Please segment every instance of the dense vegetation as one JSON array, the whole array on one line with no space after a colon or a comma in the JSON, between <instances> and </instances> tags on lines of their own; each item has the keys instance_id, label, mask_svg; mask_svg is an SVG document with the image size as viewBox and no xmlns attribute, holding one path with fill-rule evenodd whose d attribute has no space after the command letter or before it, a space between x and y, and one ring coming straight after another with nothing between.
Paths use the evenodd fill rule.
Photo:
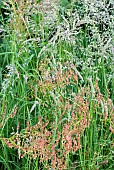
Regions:
<instances>
[{"instance_id":1,"label":"dense vegetation","mask_svg":"<svg viewBox=\"0 0 114 170\"><path fill-rule=\"evenodd\" d=\"M4 0L0 2L0 169L3 170L55 170L61 170L66 169L71 170L114 170L114 107L113 103L114 99L114 59L113 54L114 50L113 45L113 2L110 0L105 1L99 0L63 0L59 1L53 0L48 1L44 0L37 1L23 0Z\"/></svg>"}]
</instances>

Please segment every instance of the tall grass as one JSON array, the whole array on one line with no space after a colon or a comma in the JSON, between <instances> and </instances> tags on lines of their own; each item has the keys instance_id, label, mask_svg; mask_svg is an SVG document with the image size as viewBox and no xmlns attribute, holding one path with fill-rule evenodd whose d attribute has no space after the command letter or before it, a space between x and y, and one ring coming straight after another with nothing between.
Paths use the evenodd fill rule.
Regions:
<instances>
[{"instance_id":1,"label":"tall grass","mask_svg":"<svg viewBox=\"0 0 114 170\"><path fill-rule=\"evenodd\" d=\"M1 23L0 62L0 152L0 169L9 170L15 169L32 170L60 169L99 170L113 170L114 166L114 138L114 114L113 95L114 80L113 76L114 72L113 47L113 5L112 1L83 0L61 1L26 1L22 0L18 1L9 0L11 1L2 1L3 7L8 9L10 13L6 23L2 12L0 16Z\"/></svg>"}]
</instances>

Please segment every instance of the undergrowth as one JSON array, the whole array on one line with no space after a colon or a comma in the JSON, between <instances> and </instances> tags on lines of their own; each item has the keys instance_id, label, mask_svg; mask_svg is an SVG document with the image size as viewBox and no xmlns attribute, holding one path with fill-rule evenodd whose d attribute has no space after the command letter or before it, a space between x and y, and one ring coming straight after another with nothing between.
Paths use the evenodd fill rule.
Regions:
<instances>
[{"instance_id":1,"label":"undergrowth","mask_svg":"<svg viewBox=\"0 0 114 170\"><path fill-rule=\"evenodd\" d=\"M110 0L105 1L99 0L82 0L60 1L52 0L48 1L12 0L1 1L0 14L0 106L0 169L3 170L44 170L48 169L53 170L73 169L82 170L113 170L114 166L114 110L113 99L114 75L113 40L113 2Z\"/></svg>"}]
</instances>

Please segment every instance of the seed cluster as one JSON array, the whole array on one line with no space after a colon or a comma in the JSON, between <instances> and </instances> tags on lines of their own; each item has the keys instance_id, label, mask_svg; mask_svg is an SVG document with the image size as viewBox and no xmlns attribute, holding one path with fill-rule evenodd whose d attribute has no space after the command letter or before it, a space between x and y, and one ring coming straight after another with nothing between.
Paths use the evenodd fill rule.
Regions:
<instances>
[{"instance_id":1,"label":"seed cluster","mask_svg":"<svg viewBox=\"0 0 114 170\"><path fill-rule=\"evenodd\" d=\"M19 149L18 150L19 159L24 157L27 156L31 159L35 159L38 157L40 160L41 165L43 163L48 170L51 166L54 169L62 169L60 170L67 168L67 157L70 153L74 153L81 148L81 144L80 142L82 134L87 127L88 129L91 122L91 117L89 109L90 102L89 104L90 93L90 89L89 87L87 88L83 88L79 91L77 95L75 93L73 94L74 98L72 103L68 100L67 100L62 113L61 114L58 120L58 125L55 120L54 122L49 122L40 117L38 117L38 122L35 126L31 126L28 120L26 124L27 126L25 130L19 132L19 126L17 131L14 135L9 138L4 138L3 137L2 142L11 148ZM110 129L113 134L113 106L111 100L108 99L106 102L103 96L100 92L98 86L98 84L96 83L94 96L96 100L94 100L94 106L100 109L102 105L102 101L106 103L107 104L104 106L104 119L106 121L110 115L111 118L110 125ZM106 108L106 106L109 110L107 114ZM70 116L68 118L68 116L69 111L70 112ZM14 112L14 114L16 109L15 107ZM62 101L63 100L59 100L59 102ZM46 162L48 162L48 166L47 164ZM55 115L57 114L56 112Z\"/></svg>"}]
</instances>

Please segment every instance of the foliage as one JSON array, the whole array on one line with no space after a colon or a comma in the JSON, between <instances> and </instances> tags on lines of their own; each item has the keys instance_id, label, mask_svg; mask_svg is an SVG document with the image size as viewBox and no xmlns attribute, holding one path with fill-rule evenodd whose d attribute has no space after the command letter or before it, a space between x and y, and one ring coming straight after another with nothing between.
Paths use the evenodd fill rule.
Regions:
<instances>
[{"instance_id":1,"label":"foliage","mask_svg":"<svg viewBox=\"0 0 114 170\"><path fill-rule=\"evenodd\" d=\"M67 169L92 170L101 169L112 170L114 165L114 155L113 151L114 145L114 107L113 103L114 71L113 46L113 16L112 11L113 5L112 1L83 0L79 1L75 0L67 1L62 0L58 2L55 0L46 1L14 0L4 0L2 8L7 9L10 14L7 19L7 24L2 11L0 18L1 25L0 30L1 43L0 41L0 134L1 147L0 155L1 169L6 169L10 170L15 169L39 170L52 169Z\"/></svg>"}]
</instances>

